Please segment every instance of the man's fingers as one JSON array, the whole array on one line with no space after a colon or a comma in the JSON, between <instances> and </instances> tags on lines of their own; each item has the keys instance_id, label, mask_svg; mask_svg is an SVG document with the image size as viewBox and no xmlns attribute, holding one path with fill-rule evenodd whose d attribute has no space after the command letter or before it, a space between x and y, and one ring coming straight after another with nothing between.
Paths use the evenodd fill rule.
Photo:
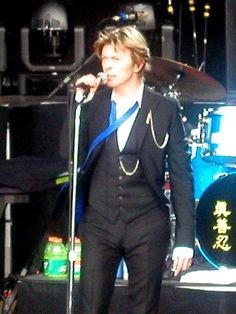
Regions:
<instances>
[{"instance_id":1,"label":"man's fingers","mask_svg":"<svg viewBox=\"0 0 236 314\"><path fill-rule=\"evenodd\" d=\"M191 266L192 262L192 258L184 258L178 257L173 261L172 268L173 273L174 271L174 276L177 276L180 272L185 271Z\"/></svg>"}]
</instances>

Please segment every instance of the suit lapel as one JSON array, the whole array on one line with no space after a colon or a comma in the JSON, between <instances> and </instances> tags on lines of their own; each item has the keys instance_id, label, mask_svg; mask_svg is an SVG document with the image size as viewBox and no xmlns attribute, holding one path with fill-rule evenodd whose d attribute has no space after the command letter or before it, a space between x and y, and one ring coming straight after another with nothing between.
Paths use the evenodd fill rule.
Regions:
<instances>
[{"instance_id":1,"label":"suit lapel","mask_svg":"<svg viewBox=\"0 0 236 314\"><path fill-rule=\"evenodd\" d=\"M93 122L93 126L92 131L93 129L92 137L93 139L99 134L108 126L108 122L110 111L110 91L107 91L107 92L103 94L100 100L95 104L97 107L94 113L93 121L97 121L94 123Z\"/></svg>"},{"instance_id":2,"label":"suit lapel","mask_svg":"<svg viewBox=\"0 0 236 314\"><path fill-rule=\"evenodd\" d=\"M140 151L141 147L149 126L147 123L148 116L150 113L150 111L152 111L156 110L156 99L153 94L153 93L149 91L147 86L145 86L144 91L141 108L138 116L137 117L137 137L138 151Z\"/></svg>"},{"instance_id":3,"label":"suit lapel","mask_svg":"<svg viewBox=\"0 0 236 314\"><path fill-rule=\"evenodd\" d=\"M97 106L95 110L93 111L90 124L94 125L90 128L91 132L89 136L90 143L89 141L88 146L89 144L90 146L93 141L103 130L107 128L110 111L110 101L111 93L108 89L104 94L101 95L98 100L96 100L94 104L91 104ZM94 149L89 160L87 164L87 166L97 158L102 150L104 146L105 141L101 141Z\"/></svg>"}]
</instances>

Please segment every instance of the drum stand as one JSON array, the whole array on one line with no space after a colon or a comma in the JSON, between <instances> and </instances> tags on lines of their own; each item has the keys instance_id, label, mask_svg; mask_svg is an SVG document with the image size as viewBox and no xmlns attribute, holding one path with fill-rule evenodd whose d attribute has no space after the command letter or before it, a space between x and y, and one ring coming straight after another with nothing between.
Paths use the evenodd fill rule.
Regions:
<instances>
[{"instance_id":1,"label":"drum stand","mask_svg":"<svg viewBox=\"0 0 236 314\"><path fill-rule=\"evenodd\" d=\"M176 217L174 213L170 198L171 194L169 178L169 174L168 171L166 171L165 176L165 188L164 186L165 191L164 193L166 197L169 201L169 212L170 232L170 242L167 253L165 261L165 267L166 271L164 272L163 277L167 277L167 278L171 276L171 270L170 270L172 263L172 255L174 246L175 238L175 231L176 221Z\"/></svg>"}]
</instances>

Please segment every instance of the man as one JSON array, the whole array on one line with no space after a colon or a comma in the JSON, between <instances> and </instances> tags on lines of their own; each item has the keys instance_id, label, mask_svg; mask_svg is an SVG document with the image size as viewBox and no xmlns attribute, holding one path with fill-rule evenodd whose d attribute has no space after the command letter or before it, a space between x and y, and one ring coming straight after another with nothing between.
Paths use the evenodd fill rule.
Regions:
<instances>
[{"instance_id":1,"label":"man","mask_svg":"<svg viewBox=\"0 0 236 314\"><path fill-rule=\"evenodd\" d=\"M166 98L148 88L144 83L144 71L149 69L150 56L146 41L139 31L135 27L127 26L114 30L101 32L94 44L95 52L101 61L102 69L106 76L106 87L95 94L101 79L90 74L83 76L76 81L79 93L83 84L90 87L89 102L83 106L80 147L81 175L79 185L84 194L84 203L85 209L81 218L82 262L80 285L80 314L104 314L108 311L120 258L123 257L127 265L129 276L129 293L131 314L157 313L163 268L170 237L168 200L165 198L163 188L167 163L170 176L172 204L176 217L175 246L173 256L173 270L175 276L189 268L192 262L194 239L194 208L192 178L184 131L178 107L175 101ZM93 140L129 110L133 112L114 132L96 145L88 158L85 157Z\"/></svg>"}]
</instances>

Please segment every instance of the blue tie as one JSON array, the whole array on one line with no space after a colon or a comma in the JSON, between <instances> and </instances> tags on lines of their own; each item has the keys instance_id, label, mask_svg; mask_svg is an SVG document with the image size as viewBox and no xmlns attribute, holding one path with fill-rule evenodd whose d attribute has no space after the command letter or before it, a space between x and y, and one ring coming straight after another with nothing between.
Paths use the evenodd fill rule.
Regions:
<instances>
[{"instance_id":1,"label":"blue tie","mask_svg":"<svg viewBox=\"0 0 236 314\"><path fill-rule=\"evenodd\" d=\"M79 172L84 167L92 153L94 149L100 142L106 138L117 129L123 123L131 116L138 107L138 102L137 102L128 110L118 119L115 118L115 120L105 129L93 140L89 147L86 157L80 167ZM111 101L111 110L109 120L109 124L113 118L114 119L116 108L115 106L116 106L115 102Z\"/></svg>"},{"instance_id":2,"label":"blue tie","mask_svg":"<svg viewBox=\"0 0 236 314\"><path fill-rule=\"evenodd\" d=\"M115 122L116 118L116 104L114 100L112 100L111 103L111 109L109 119L109 125L111 125Z\"/></svg>"}]
</instances>

